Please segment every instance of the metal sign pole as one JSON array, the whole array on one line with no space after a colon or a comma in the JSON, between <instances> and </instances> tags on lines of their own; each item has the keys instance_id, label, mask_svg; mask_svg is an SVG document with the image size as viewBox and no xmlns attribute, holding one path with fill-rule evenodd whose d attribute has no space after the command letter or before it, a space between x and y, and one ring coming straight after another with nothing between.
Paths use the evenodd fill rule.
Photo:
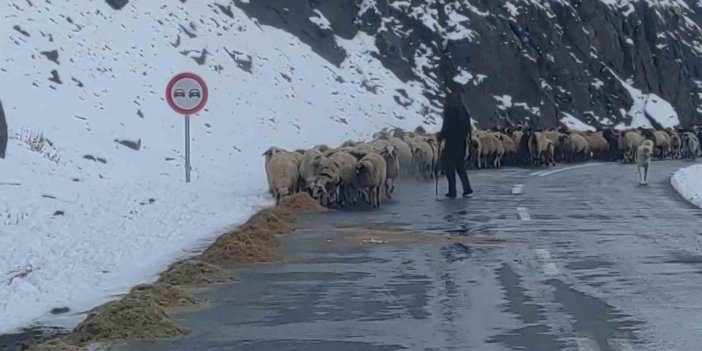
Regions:
<instances>
[{"instance_id":1,"label":"metal sign pole","mask_svg":"<svg viewBox=\"0 0 702 351\"><path fill-rule=\"evenodd\" d=\"M190 162L190 115L186 115L185 118L185 159L186 157L185 163L185 167L186 183L190 183L190 169L191 171Z\"/></svg>"}]
</instances>

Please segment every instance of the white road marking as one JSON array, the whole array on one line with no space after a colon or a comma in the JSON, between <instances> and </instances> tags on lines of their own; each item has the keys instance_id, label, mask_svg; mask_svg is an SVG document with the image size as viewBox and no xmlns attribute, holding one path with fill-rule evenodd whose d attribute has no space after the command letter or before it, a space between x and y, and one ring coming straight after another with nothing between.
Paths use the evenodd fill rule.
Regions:
<instances>
[{"instance_id":1,"label":"white road marking","mask_svg":"<svg viewBox=\"0 0 702 351\"><path fill-rule=\"evenodd\" d=\"M537 176L545 172L546 171L541 170L543 171L538 171L530 173L529 175L532 176Z\"/></svg>"},{"instance_id":2,"label":"white road marking","mask_svg":"<svg viewBox=\"0 0 702 351\"><path fill-rule=\"evenodd\" d=\"M531 216L529 214L526 207L518 207L515 209L517 209L519 217L522 221L529 221L531 220Z\"/></svg>"},{"instance_id":3,"label":"white road marking","mask_svg":"<svg viewBox=\"0 0 702 351\"><path fill-rule=\"evenodd\" d=\"M562 172L571 170L576 169L589 167L598 166L604 165L606 163L590 163L586 164L575 166L568 167L551 171L543 172L534 172L539 174L533 174L532 172L532 175L536 175L542 177L555 174Z\"/></svg>"},{"instance_id":4,"label":"white road marking","mask_svg":"<svg viewBox=\"0 0 702 351\"><path fill-rule=\"evenodd\" d=\"M549 251L545 249L536 249L537 255L543 266L544 273L549 276L559 275L559 270L556 265L551 256Z\"/></svg>"},{"instance_id":5,"label":"white road marking","mask_svg":"<svg viewBox=\"0 0 702 351\"><path fill-rule=\"evenodd\" d=\"M600 351L600 349L597 343L593 340L589 338L583 337L576 337L575 340L579 351Z\"/></svg>"},{"instance_id":6,"label":"white road marking","mask_svg":"<svg viewBox=\"0 0 702 351\"><path fill-rule=\"evenodd\" d=\"M608 345L615 351L634 351L634 349L630 343L625 339L608 339Z\"/></svg>"},{"instance_id":7,"label":"white road marking","mask_svg":"<svg viewBox=\"0 0 702 351\"><path fill-rule=\"evenodd\" d=\"M523 184L517 184L513 186L512 190L512 194L521 194L523 191Z\"/></svg>"}]
</instances>

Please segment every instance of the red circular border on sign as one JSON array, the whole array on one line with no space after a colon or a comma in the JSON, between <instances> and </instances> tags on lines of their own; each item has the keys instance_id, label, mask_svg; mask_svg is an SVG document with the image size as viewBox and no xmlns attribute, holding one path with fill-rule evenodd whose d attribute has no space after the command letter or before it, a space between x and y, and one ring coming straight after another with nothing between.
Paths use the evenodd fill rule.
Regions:
<instances>
[{"instance_id":1,"label":"red circular border on sign","mask_svg":"<svg viewBox=\"0 0 702 351\"><path fill-rule=\"evenodd\" d=\"M208 88L204 80L199 76L195 74L191 73L182 73L177 75L171 79L167 86L166 93L167 101L171 108L177 112L183 115L192 115L197 113L204 108L207 102L208 98ZM202 99L198 105L193 108L188 110L182 109L176 105L171 94L172 89L178 81L187 78L195 80L202 87L203 95Z\"/></svg>"}]
</instances>

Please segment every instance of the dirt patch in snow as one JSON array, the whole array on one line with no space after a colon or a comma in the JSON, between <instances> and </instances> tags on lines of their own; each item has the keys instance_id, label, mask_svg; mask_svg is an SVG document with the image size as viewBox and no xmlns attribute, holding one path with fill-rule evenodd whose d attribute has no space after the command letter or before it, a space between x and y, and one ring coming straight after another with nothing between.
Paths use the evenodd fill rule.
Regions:
<instances>
[{"instance_id":1,"label":"dirt patch in snow","mask_svg":"<svg viewBox=\"0 0 702 351\"><path fill-rule=\"evenodd\" d=\"M177 325L166 313L165 308L172 307L195 305L195 300L191 295L180 288L175 286L162 284L142 285L133 288L127 295L120 299L98 307L90 312L85 320L81 323L68 335L62 341L71 345L84 346L91 343L108 341L146 339L181 336L186 334L186 330Z\"/></svg>"},{"instance_id":2,"label":"dirt patch in snow","mask_svg":"<svg viewBox=\"0 0 702 351\"><path fill-rule=\"evenodd\" d=\"M187 286L224 282L229 279L220 267L204 262L196 260L185 260L174 263L166 271L162 273L157 283L175 285L189 285Z\"/></svg>"}]
</instances>

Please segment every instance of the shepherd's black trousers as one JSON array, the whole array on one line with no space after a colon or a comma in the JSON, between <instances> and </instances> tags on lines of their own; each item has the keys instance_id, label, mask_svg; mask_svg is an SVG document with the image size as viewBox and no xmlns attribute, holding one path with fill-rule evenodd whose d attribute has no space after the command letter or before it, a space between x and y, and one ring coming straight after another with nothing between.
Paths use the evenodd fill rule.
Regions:
<instances>
[{"instance_id":1,"label":"shepherd's black trousers","mask_svg":"<svg viewBox=\"0 0 702 351\"><path fill-rule=\"evenodd\" d=\"M464 152L458 152L454 149L450 149L447 147L442 158L443 171L447 178L449 190L447 195L452 196L456 196L457 192L456 185L456 173L461 181L464 193L471 193L472 189L470 183L465 167L465 147L462 148Z\"/></svg>"}]
</instances>

